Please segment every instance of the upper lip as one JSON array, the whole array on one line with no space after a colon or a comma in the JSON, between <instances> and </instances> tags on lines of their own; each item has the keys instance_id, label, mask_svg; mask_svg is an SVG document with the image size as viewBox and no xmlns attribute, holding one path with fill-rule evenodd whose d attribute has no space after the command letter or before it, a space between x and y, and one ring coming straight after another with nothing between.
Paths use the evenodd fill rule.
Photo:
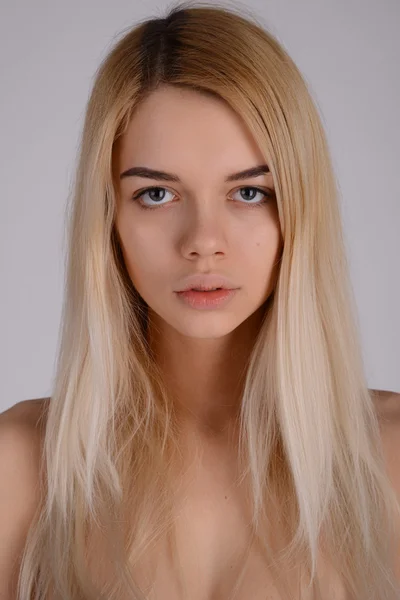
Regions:
<instances>
[{"instance_id":1,"label":"upper lip","mask_svg":"<svg viewBox=\"0 0 400 600\"><path fill-rule=\"evenodd\" d=\"M209 290L214 288L233 289L237 289L237 286L232 281L225 277L219 275L213 274L205 275L196 274L186 277L181 287L174 291L179 292L186 291L194 288L202 290Z\"/></svg>"}]
</instances>

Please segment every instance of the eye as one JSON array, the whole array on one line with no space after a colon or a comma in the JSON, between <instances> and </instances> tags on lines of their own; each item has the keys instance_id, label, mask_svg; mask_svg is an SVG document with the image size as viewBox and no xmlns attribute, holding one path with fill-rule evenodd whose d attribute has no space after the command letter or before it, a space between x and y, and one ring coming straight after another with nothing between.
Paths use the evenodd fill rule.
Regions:
<instances>
[{"instance_id":1,"label":"eye","mask_svg":"<svg viewBox=\"0 0 400 600\"><path fill-rule=\"evenodd\" d=\"M166 188L157 186L157 187L152 186L139 191L132 199L139 202L140 207L144 209L154 209L163 206L169 202L162 202L165 197L165 193L174 195L173 193L168 191ZM261 206L267 202L274 196L274 192L270 189L266 190L257 187L249 186L244 186L235 191L239 192L251 190L250 196L246 193L243 197L242 193L240 203L248 205L252 207L257 207ZM148 194L151 201L156 203L154 204L147 204L143 199ZM254 202L254 199L257 198L257 193L263 197ZM160 191L162 196L160 199Z\"/></svg>"},{"instance_id":2,"label":"eye","mask_svg":"<svg viewBox=\"0 0 400 600\"><path fill-rule=\"evenodd\" d=\"M170 192L162 187L149 187L145 189L138 192L138 194L134 195L132 199L135 200L140 200L139 203L140 207L146 209L151 209L156 208L161 205L162 207L161 201L164 197L160 198L159 191L165 196L165 192L172 194L173 197L175 195ZM143 197L147 195L145 194L149 194L151 200L156 202L156 205L146 205L143 201Z\"/></svg>"},{"instance_id":3,"label":"eye","mask_svg":"<svg viewBox=\"0 0 400 600\"><path fill-rule=\"evenodd\" d=\"M269 199L273 197L273 193L272 190L264 190L260 188L256 187L249 186L245 186L238 189L237 191L240 192L241 198L246 200L244 203L249 205L253 207L257 207L262 205L266 203ZM262 199L255 202L253 200L257 198L257 194L262 194ZM242 191L245 190L246 192L243 197ZM250 198L248 192L251 189Z\"/></svg>"}]
</instances>

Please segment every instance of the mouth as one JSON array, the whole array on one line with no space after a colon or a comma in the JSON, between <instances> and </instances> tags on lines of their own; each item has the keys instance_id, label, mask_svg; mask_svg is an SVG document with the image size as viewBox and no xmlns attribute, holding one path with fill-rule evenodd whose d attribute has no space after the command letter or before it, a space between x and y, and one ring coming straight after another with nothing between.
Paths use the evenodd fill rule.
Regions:
<instances>
[{"instance_id":1,"label":"mouth","mask_svg":"<svg viewBox=\"0 0 400 600\"><path fill-rule=\"evenodd\" d=\"M179 293L187 292L191 291L196 292L206 292L227 291L231 291L237 289L237 286L225 276L214 274L203 275L195 274L194 275L188 276L181 287L176 290Z\"/></svg>"},{"instance_id":2,"label":"mouth","mask_svg":"<svg viewBox=\"0 0 400 600\"><path fill-rule=\"evenodd\" d=\"M177 292L179 294L188 294L192 293L205 294L209 294L217 292L229 292L233 290L231 290L226 288L222 288L218 287L219 288L206 288L208 289L200 288L188 288L188 289Z\"/></svg>"},{"instance_id":3,"label":"mouth","mask_svg":"<svg viewBox=\"0 0 400 600\"><path fill-rule=\"evenodd\" d=\"M206 292L215 291L225 289L229 289L227 288L218 287L212 288L199 287L197 288L191 288L188 290L185 291L191 291Z\"/></svg>"},{"instance_id":4,"label":"mouth","mask_svg":"<svg viewBox=\"0 0 400 600\"><path fill-rule=\"evenodd\" d=\"M226 303L237 293L237 289L217 288L212 288L207 290L195 288L191 288L187 290L178 292L177 295L187 304L193 308L200 309L213 309L225 306Z\"/></svg>"}]
</instances>

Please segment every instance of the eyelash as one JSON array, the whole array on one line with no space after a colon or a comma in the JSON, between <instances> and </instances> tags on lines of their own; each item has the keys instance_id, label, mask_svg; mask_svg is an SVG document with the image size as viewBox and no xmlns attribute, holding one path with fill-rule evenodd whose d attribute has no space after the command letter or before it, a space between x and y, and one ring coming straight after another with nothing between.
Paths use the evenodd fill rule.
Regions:
<instances>
[{"instance_id":1,"label":"eyelash","mask_svg":"<svg viewBox=\"0 0 400 600\"><path fill-rule=\"evenodd\" d=\"M143 204L140 200L143 195L148 192L154 190L163 190L170 191L166 188L159 186L151 186L153 187L148 187L140 191L132 197L132 200L137 201L141 209L148 210L152 210L164 207L169 203L152 206L147 206ZM271 191L266 191L260 188L253 186L243 186L234 191L239 191L245 189L250 189L255 190L263 194L266 197L261 202L253 204L247 204L251 208L258 208L262 206L268 202L275 194ZM246 205L246 202L238 202Z\"/></svg>"}]
</instances>

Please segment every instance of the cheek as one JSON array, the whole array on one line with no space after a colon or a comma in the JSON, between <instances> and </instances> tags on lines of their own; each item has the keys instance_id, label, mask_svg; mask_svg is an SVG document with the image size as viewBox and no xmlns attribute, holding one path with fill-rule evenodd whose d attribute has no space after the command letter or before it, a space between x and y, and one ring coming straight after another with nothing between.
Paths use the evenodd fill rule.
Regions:
<instances>
[{"instance_id":1,"label":"cheek","mask_svg":"<svg viewBox=\"0 0 400 600\"><path fill-rule=\"evenodd\" d=\"M251 236L248 240L247 251L251 256L248 257L255 263L268 269L272 268L273 263L278 260L281 252L282 244L282 239L279 225L274 221L270 221L262 226L253 230Z\"/></svg>"},{"instance_id":2,"label":"cheek","mask_svg":"<svg viewBox=\"0 0 400 600\"><path fill-rule=\"evenodd\" d=\"M269 223L261 228L254 232L250 239L250 243L245 245L247 249L243 255L244 265L246 269L248 288L253 290L253 293L260 297L260 301L264 301L275 286L279 274L280 264L280 260L283 246L280 228L273 223Z\"/></svg>"},{"instance_id":3,"label":"cheek","mask_svg":"<svg viewBox=\"0 0 400 600\"><path fill-rule=\"evenodd\" d=\"M119 228L122 251L126 267L133 284L138 288L146 287L151 280L153 275L159 276L164 271L163 266L166 260L167 253L163 237L149 232L145 227L133 227L125 221Z\"/></svg>"}]
</instances>

